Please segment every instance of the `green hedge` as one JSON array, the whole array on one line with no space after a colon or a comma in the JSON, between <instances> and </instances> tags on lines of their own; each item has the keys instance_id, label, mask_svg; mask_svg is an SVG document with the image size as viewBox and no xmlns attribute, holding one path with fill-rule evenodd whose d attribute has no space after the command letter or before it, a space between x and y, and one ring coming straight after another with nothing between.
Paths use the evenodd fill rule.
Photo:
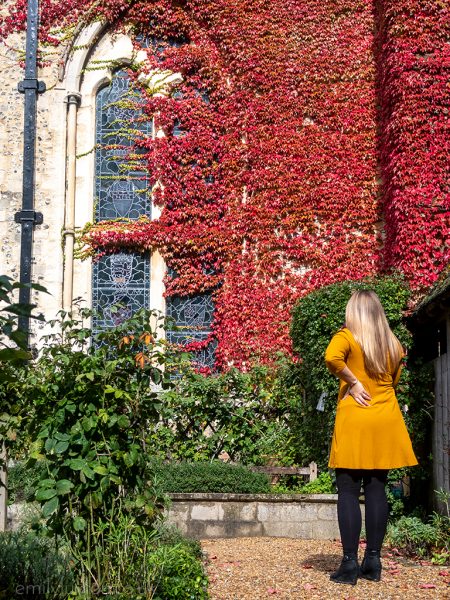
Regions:
<instances>
[{"instance_id":1,"label":"green hedge","mask_svg":"<svg viewBox=\"0 0 450 600\"><path fill-rule=\"evenodd\" d=\"M270 493L270 484L268 476L262 473L255 473L242 466L229 464L218 461L212 462L196 462L192 463L184 462L178 463L160 464L154 465L154 480L158 490L167 493Z\"/></svg>"}]
</instances>

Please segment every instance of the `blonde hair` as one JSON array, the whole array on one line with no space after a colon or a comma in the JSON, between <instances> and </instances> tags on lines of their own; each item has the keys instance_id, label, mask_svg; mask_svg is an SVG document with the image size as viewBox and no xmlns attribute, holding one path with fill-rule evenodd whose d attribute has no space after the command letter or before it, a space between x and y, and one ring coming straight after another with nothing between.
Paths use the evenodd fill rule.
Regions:
<instances>
[{"instance_id":1,"label":"blonde hair","mask_svg":"<svg viewBox=\"0 0 450 600\"><path fill-rule=\"evenodd\" d=\"M377 294L370 290L358 290L353 293L346 307L346 326L351 332L363 351L365 368L368 374L372 377L377 378L388 372L397 368L404 354L401 344L390 328L383 308Z\"/></svg>"}]
</instances>

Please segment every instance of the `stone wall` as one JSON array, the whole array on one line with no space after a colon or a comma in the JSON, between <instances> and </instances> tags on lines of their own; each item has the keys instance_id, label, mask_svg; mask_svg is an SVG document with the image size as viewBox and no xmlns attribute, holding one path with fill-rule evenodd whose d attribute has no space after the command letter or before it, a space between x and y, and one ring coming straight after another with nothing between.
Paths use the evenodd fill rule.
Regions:
<instances>
[{"instance_id":1,"label":"stone wall","mask_svg":"<svg viewBox=\"0 0 450 600\"><path fill-rule=\"evenodd\" d=\"M338 528L336 507L337 495L272 495L212 494L171 494L172 503L168 511L168 521L176 525L186 536L198 539L264 536L312 539L334 539L340 537Z\"/></svg>"},{"instance_id":2,"label":"stone wall","mask_svg":"<svg viewBox=\"0 0 450 600\"><path fill-rule=\"evenodd\" d=\"M39 69L38 79L45 82L48 91L38 96L37 109L37 122L35 180L35 209L43 214L43 224L35 226L34 236L32 280L45 286L51 294L39 298L33 293L33 301L37 301L48 318L52 318L61 307L61 296L63 261L61 233L64 220L65 180L65 138L66 106L64 102L66 92L57 75L57 67ZM24 77L24 72L19 63L24 47L24 37L12 36L8 41L8 46L2 46L0 54L0 237L1 241L0 262L0 273L19 280L21 226L14 221L14 214L21 209L22 193L23 136L24 118L24 96L18 92L17 85Z\"/></svg>"}]
</instances>

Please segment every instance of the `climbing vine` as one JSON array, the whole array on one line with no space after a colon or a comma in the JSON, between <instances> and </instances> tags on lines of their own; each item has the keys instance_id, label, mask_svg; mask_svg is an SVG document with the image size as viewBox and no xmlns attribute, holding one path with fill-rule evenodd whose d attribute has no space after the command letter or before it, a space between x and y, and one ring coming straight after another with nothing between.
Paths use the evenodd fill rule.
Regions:
<instances>
[{"instance_id":1,"label":"climbing vine","mask_svg":"<svg viewBox=\"0 0 450 600\"><path fill-rule=\"evenodd\" d=\"M152 118L157 135L136 137L129 159L153 189L153 202L162 209L159 219L101 223L86 227L82 240L89 253L159 249L170 268L166 281L166 295L212 291L216 307L213 333L218 343L216 354L218 367L234 364L244 368L256 358L269 363L281 352L290 354L289 321L295 299L321 286L347 279L355 279L399 267L418 291L432 284L450 256L445 244L448 234L448 133L449 10L445 2L412 0L378 1L375 12L368 0L148 0L42 0L41 39L44 44L59 43L55 29L67 31L98 18L133 37L137 52L146 58L130 67L143 112L139 119ZM24 28L26 0L18 0L1 23L2 36ZM159 94L147 83L160 72L180 74L169 93Z\"/></svg>"}]
</instances>

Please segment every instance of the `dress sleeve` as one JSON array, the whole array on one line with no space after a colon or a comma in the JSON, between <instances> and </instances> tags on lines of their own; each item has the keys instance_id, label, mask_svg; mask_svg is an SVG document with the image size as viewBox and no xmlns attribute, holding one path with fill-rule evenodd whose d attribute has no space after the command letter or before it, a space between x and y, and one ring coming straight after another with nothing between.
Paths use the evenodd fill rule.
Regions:
<instances>
[{"instance_id":1,"label":"dress sleeve","mask_svg":"<svg viewBox=\"0 0 450 600\"><path fill-rule=\"evenodd\" d=\"M343 370L346 366L346 362L350 349L350 343L345 332L341 330L333 336L333 337L325 352L325 361L327 366L331 373L336 374Z\"/></svg>"},{"instance_id":2,"label":"dress sleeve","mask_svg":"<svg viewBox=\"0 0 450 600\"><path fill-rule=\"evenodd\" d=\"M397 369L393 375L393 380L392 385L395 389L398 384L401 374L403 367L403 359L402 359Z\"/></svg>"}]
</instances>

